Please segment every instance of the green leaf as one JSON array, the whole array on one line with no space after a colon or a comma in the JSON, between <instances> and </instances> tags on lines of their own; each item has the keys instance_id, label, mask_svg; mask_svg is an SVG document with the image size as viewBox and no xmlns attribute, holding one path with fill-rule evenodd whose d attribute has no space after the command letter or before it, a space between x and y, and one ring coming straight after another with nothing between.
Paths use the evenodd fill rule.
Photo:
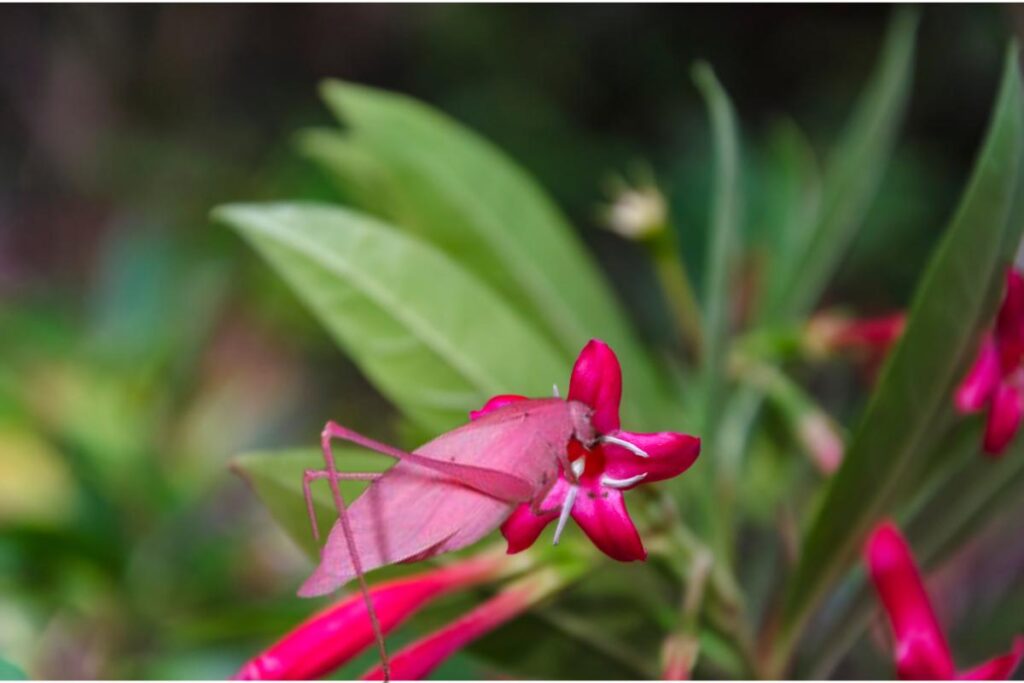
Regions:
<instances>
[{"instance_id":1,"label":"green leaf","mask_svg":"<svg viewBox=\"0 0 1024 683\"><path fill-rule=\"evenodd\" d=\"M813 147L802 130L791 119L783 119L771 130L764 152L765 160L758 176L762 206L750 218L756 223L761 221L760 245L766 253L766 291L760 295L761 316L765 312L763 307L774 301L781 293L780 288L785 285L785 277L795 272L817 226L816 218L820 210L822 187L821 172Z\"/></svg>"},{"instance_id":2,"label":"green leaf","mask_svg":"<svg viewBox=\"0 0 1024 683\"><path fill-rule=\"evenodd\" d=\"M799 564L791 582L784 612L780 657L784 657L812 611L853 562L870 526L899 503L895 494L909 489L907 474L922 470L920 460L934 436L943 434L943 416L949 416L952 390L970 356L975 352L979 329L987 323L997 300L1009 245L1018 243L1024 223L1015 219L1022 191L1021 157L1024 140L1024 115L1015 48L1008 55L1000 93L986 139L965 194L914 295L906 331L889 358L846 455L807 534Z\"/></svg>"},{"instance_id":3,"label":"green leaf","mask_svg":"<svg viewBox=\"0 0 1024 683\"><path fill-rule=\"evenodd\" d=\"M552 383L568 376L569 364L544 337L505 304L493 291L435 248L365 214L329 206L283 203L262 205L232 205L216 209L215 218L234 227L272 264L378 389L412 420L435 431L444 431L466 421L467 413L497 393L518 393L537 396L550 394Z\"/></svg>"},{"instance_id":4,"label":"green leaf","mask_svg":"<svg viewBox=\"0 0 1024 683\"><path fill-rule=\"evenodd\" d=\"M775 317L789 317L804 313L815 305L865 217L881 183L891 155L897 133L902 123L912 79L913 59L918 14L915 10L899 9L893 17L878 64L826 168L820 214L806 244L796 246L796 267L784 274L785 283L770 309Z\"/></svg>"},{"instance_id":5,"label":"green leaf","mask_svg":"<svg viewBox=\"0 0 1024 683\"><path fill-rule=\"evenodd\" d=\"M410 220L416 213L406 210L402 203L401 186L389 172L371 152L336 130L316 128L303 131L296 136L296 145L302 153L326 169L348 202L354 207L383 218L393 223L401 223L403 219Z\"/></svg>"},{"instance_id":6,"label":"green leaf","mask_svg":"<svg viewBox=\"0 0 1024 683\"><path fill-rule=\"evenodd\" d=\"M704 298L704 342L703 346L706 414L713 417L718 415L721 387L727 374L725 368L729 322L730 286L738 252L741 246L739 238L739 218L741 214L741 200L739 182L739 144L735 114L730 100L708 64L701 62L694 67L693 77L706 102L712 128L715 170ZM714 426L706 421L705 430L712 431Z\"/></svg>"},{"instance_id":7,"label":"green leaf","mask_svg":"<svg viewBox=\"0 0 1024 683\"><path fill-rule=\"evenodd\" d=\"M636 419L650 421L651 412L663 409L661 382L652 363L634 335L610 287L559 210L528 174L490 143L439 112L409 97L331 80L322 87L323 96L338 118L351 127L343 138L350 145L342 152L336 140L328 144L330 149L314 149L324 138L306 138L302 149L321 160L332 154L331 169L347 183L369 183L361 175L367 164L355 159L374 159L375 204L389 220L435 244L503 296L507 302L548 334L570 360L590 338L602 338L615 349L623 366L628 398L623 408Z\"/></svg>"},{"instance_id":8,"label":"green leaf","mask_svg":"<svg viewBox=\"0 0 1024 683\"><path fill-rule=\"evenodd\" d=\"M297 448L278 451L264 451L241 454L232 459L229 467L247 482L278 523L305 553L315 560L319 557L318 545L313 538L302 488L303 474L306 469L324 469L324 459L318 448ZM375 455L356 448L335 447L334 452L339 472L379 472L385 470L395 462L385 456ZM312 485L314 509L322 535L332 527L337 515L328 487L322 483ZM366 482L346 482L339 483L345 502L352 502L368 486Z\"/></svg>"},{"instance_id":9,"label":"green leaf","mask_svg":"<svg viewBox=\"0 0 1024 683\"><path fill-rule=\"evenodd\" d=\"M13 663L2 657L0 657L0 680L27 680L29 678L25 672Z\"/></svg>"}]
</instances>

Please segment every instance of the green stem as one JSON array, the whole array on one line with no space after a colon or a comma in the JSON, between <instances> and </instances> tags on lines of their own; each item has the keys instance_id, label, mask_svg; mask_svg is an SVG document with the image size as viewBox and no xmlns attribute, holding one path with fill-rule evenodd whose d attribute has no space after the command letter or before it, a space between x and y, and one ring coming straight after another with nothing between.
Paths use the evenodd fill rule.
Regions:
<instances>
[{"instance_id":1,"label":"green stem","mask_svg":"<svg viewBox=\"0 0 1024 683\"><path fill-rule=\"evenodd\" d=\"M666 225L646 243L655 266L655 271L663 294L669 307L679 335L687 349L691 352L694 358L700 358L703 341L702 337L701 314L683 261L680 254L674 228L670 225Z\"/></svg>"}]
</instances>

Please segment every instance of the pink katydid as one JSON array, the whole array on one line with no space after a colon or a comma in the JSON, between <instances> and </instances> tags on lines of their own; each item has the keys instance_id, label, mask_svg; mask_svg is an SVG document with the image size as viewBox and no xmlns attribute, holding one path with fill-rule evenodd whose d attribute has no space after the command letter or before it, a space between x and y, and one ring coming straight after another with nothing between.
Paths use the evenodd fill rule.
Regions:
<instances>
[{"instance_id":1,"label":"pink katydid","mask_svg":"<svg viewBox=\"0 0 1024 683\"><path fill-rule=\"evenodd\" d=\"M578 467L580 454L606 441L639 459L647 459L652 469L648 482L676 475L690 466L699 452L699 439L668 433L645 435L619 432L617 415L622 375L612 350L596 339L585 347L575 365L568 399L491 399L485 411L476 411L472 422L440 436L410 453L380 443L330 421L325 427L321 438L326 469L305 472L304 489L314 535L318 535L309 487L314 480L328 479L338 516L325 545L319 566L299 590L301 596L325 595L356 577L365 598L381 657L383 676L390 676L388 657L363 573L392 563L417 561L469 546L497 528L514 512L546 517L559 511L544 509L556 487L578 486L585 473ZM338 437L397 459L397 464L385 473L338 473L330 442ZM338 489L338 480L371 481L368 489L347 508ZM659 444L653 458L639 445L626 442L625 435L644 445ZM563 522L575 504L575 495L562 503ZM632 487L645 477L639 475L622 482L621 488ZM623 505L615 507L630 528Z\"/></svg>"}]
</instances>

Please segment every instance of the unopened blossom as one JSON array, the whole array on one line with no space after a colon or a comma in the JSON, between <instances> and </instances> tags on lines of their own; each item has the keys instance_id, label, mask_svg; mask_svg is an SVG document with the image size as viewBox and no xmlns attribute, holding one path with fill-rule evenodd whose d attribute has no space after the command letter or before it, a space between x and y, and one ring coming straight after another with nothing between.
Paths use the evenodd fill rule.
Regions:
<instances>
[{"instance_id":1,"label":"unopened blossom","mask_svg":"<svg viewBox=\"0 0 1024 683\"><path fill-rule=\"evenodd\" d=\"M835 473L839 468L844 457L845 447L843 439L833 420L820 410L810 410L800 416L797 422L797 437L804 449L811 457L814 463L823 474L830 475Z\"/></svg>"},{"instance_id":2,"label":"unopened blossom","mask_svg":"<svg viewBox=\"0 0 1024 683\"><path fill-rule=\"evenodd\" d=\"M661 653L662 666L661 675L661 680L690 680L698 657L699 645L696 635L677 633L669 636L663 643Z\"/></svg>"},{"instance_id":3,"label":"unopened blossom","mask_svg":"<svg viewBox=\"0 0 1024 683\"><path fill-rule=\"evenodd\" d=\"M613 181L612 202L603 209L602 215L604 226L624 238L637 241L647 240L666 230L668 223L668 207L664 196L650 178L643 178L641 182L631 186L621 179Z\"/></svg>"},{"instance_id":4,"label":"unopened blossom","mask_svg":"<svg viewBox=\"0 0 1024 683\"><path fill-rule=\"evenodd\" d=\"M960 679L965 680L1006 680L1011 676L1024 656L1024 637L1016 637L1011 653L997 657L965 672L956 670L946 637L935 615L928 595L908 544L893 523L887 521L877 526L868 539L865 552L868 569L889 620L894 638L897 673L902 680Z\"/></svg>"},{"instance_id":5,"label":"unopened blossom","mask_svg":"<svg viewBox=\"0 0 1024 683\"><path fill-rule=\"evenodd\" d=\"M831 312L818 313L808 322L804 336L804 345L810 353L820 356L848 353L860 355L866 359L868 367L872 372L879 367L891 348L901 336L906 326L906 314L902 311L878 316L863 318L854 318Z\"/></svg>"},{"instance_id":6,"label":"unopened blossom","mask_svg":"<svg viewBox=\"0 0 1024 683\"><path fill-rule=\"evenodd\" d=\"M560 586L562 582L556 572L548 570L529 576L514 583L447 625L395 653L390 660L391 676L398 680L418 680L426 677L449 657L469 644L523 613ZM363 680L382 680L384 676L383 668L377 665L363 676Z\"/></svg>"},{"instance_id":7,"label":"unopened blossom","mask_svg":"<svg viewBox=\"0 0 1024 683\"><path fill-rule=\"evenodd\" d=\"M357 593L313 616L288 633L268 649L246 663L234 677L240 680L300 680L320 677L343 665L371 645L374 640L374 633L364 599ZM495 578L501 573L504 563L501 555L480 556L446 567L383 583L370 589L370 595L383 632L387 633L431 601L451 591L464 589Z\"/></svg>"},{"instance_id":8,"label":"unopened blossom","mask_svg":"<svg viewBox=\"0 0 1024 683\"><path fill-rule=\"evenodd\" d=\"M963 413L988 412L983 444L985 452L995 456L1001 455L1018 430L1024 410L1024 278L1017 270L1009 269L1006 276L1006 292L998 314L994 329L985 334L974 364L956 391L955 400L957 409Z\"/></svg>"},{"instance_id":9,"label":"unopened blossom","mask_svg":"<svg viewBox=\"0 0 1024 683\"><path fill-rule=\"evenodd\" d=\"M622 561L644 560L646 551L626 508L623 492L643 483L649 483L677 476L689 468L700 454L700 439L674 432L638 433L621 430L619 416L622 382L621 367L609 345L594 339L582 350L572 371L568 399L582 402L593 409L592 423L599 436L594 443L586 445L574 439L568 445L571 476L563 472L536 511L529 503L518 506L500 529L508 542L508 553L515 553L530 547L549 523L557 521L554 539L557 544L570 515L597 547L614 559ZM525 397L504 394L491 399L481 410L471 413L472 419Z\"/></svg>"}]
</instances>

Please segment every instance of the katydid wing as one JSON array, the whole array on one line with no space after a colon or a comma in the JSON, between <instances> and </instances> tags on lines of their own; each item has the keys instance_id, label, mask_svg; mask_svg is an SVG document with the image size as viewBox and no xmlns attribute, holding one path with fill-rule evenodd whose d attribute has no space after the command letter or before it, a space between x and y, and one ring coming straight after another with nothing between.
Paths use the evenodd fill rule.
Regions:
<instances>
[{"instance_id":1,"label":"katydid wing","mask_svg":"<svg viewBox=\"0 0 1024 683\"><path fill-rule=\"evenodd\" d=\"M523 400L507 405L431 441L409 454L371 441L340 427L333 435L361 443L400 460L396 465L373 481L364 493L345 511L339 502L339 519L334 525L324 547L320 564L298 593L304 597L331 592L364 572L395 562L419 560L468 546L498 527L520 502L539 503L558 477L559 465L566 462L567 444L573 436L587 443L596 436L590 423L591 409L582 403L555 398ZM325 455L328 459L327 477L336 476L329 451L329 433L325 431Z\"/></svg>"}]
</instances>

